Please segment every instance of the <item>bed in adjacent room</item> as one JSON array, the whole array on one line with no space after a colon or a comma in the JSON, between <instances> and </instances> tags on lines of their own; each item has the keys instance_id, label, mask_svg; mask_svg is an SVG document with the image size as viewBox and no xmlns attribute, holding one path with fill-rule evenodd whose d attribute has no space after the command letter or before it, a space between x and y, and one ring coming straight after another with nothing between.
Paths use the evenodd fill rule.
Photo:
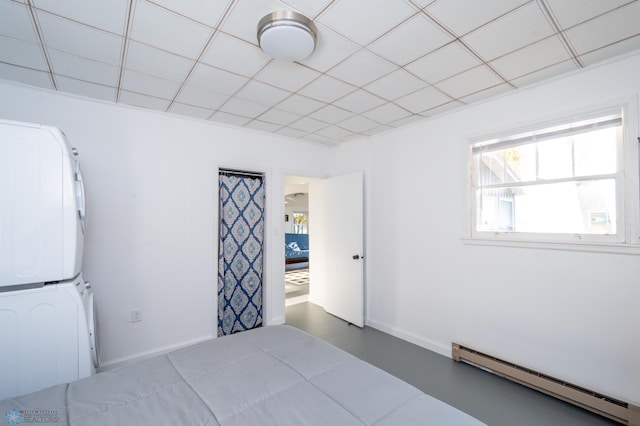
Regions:
<instances>
[{"instance_id":1,"label":"bed in adjacent room","mask_svg":"<svg viewBox=\"0 0 640 426\"><path fill-rule=\"evenodd\" d=\"M339 349L304 332L289 326L269 326L208 341L108 371L68 384L60 385L20 397L0 401L0 414L20 420L12 424L25 424L46 417L49 424L91 425L133 424L138 425L404 425L410 424L472 426L484 424L472 417L424 393L395 377Z\"/></svg>"}]
</instances>

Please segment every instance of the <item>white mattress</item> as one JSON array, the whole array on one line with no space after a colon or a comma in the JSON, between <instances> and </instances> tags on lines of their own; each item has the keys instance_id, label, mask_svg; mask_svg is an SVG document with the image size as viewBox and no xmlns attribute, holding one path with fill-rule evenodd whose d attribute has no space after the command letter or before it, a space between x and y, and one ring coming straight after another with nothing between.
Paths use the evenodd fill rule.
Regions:
<instances>
[{"instance_id":1,"label":"white mattress","mask_svg":"<svg viewBox=\"0 0 640 426\"><path fill-rule=\"evenodd\" d=\"M298 329L286 326L269 326L212 340L67 384L57 386L17 398L0 401L0 415L21 416L21 425L29 424L28 420L46 420L50 424L91 425L306 425L438 425L475 426L483 423L375 367Z\"/></svg>"}]
</instances>

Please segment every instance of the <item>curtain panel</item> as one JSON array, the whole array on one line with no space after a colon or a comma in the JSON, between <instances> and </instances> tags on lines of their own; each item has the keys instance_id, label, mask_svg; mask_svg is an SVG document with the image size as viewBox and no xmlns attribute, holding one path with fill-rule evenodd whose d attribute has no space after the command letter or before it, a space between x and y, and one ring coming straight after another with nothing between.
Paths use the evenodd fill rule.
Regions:
<instances>
[{"instance_id":1,"label":"curtain panel","mask_svg":"<svg viewBox=\"0 0 640 426\"><path fill-rule=\"evenodd\" d=\"M263 179L258 177L219 174L220 219L218 264L218 337L262 326L262 290L265 192Z\"/></svg>"}]
</instances>

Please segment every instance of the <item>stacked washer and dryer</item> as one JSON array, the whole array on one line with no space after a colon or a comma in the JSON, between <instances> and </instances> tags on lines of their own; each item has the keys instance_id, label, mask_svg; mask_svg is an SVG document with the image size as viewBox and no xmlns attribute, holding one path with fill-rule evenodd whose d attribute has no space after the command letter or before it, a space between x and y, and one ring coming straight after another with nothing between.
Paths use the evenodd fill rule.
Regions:
<instances>
[{"instance_id":1,"label":"stacked washer and dryer","mask_svg":"<svg viewBox=\"0 0 640 426\"><path fill-rule=\"evenodd\" d=\"M55 127L0 120L0 400L86 377L95 373L98 363L96 343L93 292L81 272L85 227L85 212L84 189L76 151L69 146L63 133Z\"/></svg>"}]
</instances>

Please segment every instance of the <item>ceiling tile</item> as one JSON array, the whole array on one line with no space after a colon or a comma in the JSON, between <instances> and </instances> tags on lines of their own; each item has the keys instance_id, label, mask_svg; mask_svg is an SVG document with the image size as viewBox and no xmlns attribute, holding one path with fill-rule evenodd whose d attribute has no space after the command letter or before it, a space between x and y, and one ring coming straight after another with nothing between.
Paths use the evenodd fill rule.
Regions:
<instances>
[{"instance_id":1,"label":"ceiling tile","mask_svg":"<svg viewBox=\"0 0 640 426\"><path fill-rule=\"evenodd\" d=\"M493 86L473 93L467 96L460 98L460 101L466 104L477 102L510 91L515 90L513 87L505 83L499 85Z\"/></svg>"},{"instance_id":2,"label":"ceiling tile","mask_svg":"<svg viewBox=\"0 0 640 426\"><path fill-rule=\"evenodd\" d=\"M351 117L355 114L354 113L345 109L337 107L333 105L328 105L320 109L309 115L309 117L322 121L329 123L333 123L341 121Z\"/></svg>"},{"instance_id":3,"label":"ceiling tile","mask_svg":"<svg viewBox=\"0 0 640 426\"><path fill-rule=\"evenodd\" d=\"M416 9L412 7L403 0L351 0L335 2L319 17L318 21L351 39L362 46L366 46L373 41L405 20L416 13Z\"/></svg>"},{"instance_id":4,"label":"ceiling tile","mask_svg":"<svg viewBox=\"0 0 640 426\"><path fill-rule=\"evenodd\" d=\"M147 95L169 100L174 98L181 84L178 83L130 70L124 70L121 88L128 91Z\"/></svg>"},{"instance_id":5,"label":"ceiling tile","mask_svg":"<svg viewBox=\"0 0 640 426\"><path fill-rule=\"evenodd\" d=\"M135 41L130 41L127 51L125 67L136 71L156 76L173 81L179 82L184 80L193 64L193 60L188 59Z\"/></svg>"},{"instance_id":6,"label":"ceiling tile","mask_svg":"<svg viewBox=\"0 0 640 426\"><path fill-rule=\"evenodd\" d=\"M328 127L328 124L324 122L307 117L303 117L305 118L300 119L290 125L292 128L301 130L309 132L314 132L324 128Z\"/></svg>"},{"instance_id":7,"label":"ceiling tile","mask_svg":"<svg viewBox=\"0 0 640 426\"><path fill-rule=\"evenodd\" d=\"M268 63L271 59L258 48L241 40L222 33L218 33L201 59L203 63L222 69L245 76L250 77L254 75Z\"/></svg>"},{"instance_id":8,"label":"ceiling tile","mask_svg":"<svg viewBox=\"0 0 640 426\"><path fill-rule=\"evenodd\" d=\"M123 38L107 32L99 30L61 18L56 17L44 12L38 12L38 19L42 32L43 40L47 47L53 48L86 58L115 65L120 65Z\"/></svg>"},{"instance_id":9,"label":"ceiling tile","mask_svg":"<svg viewBox=\"0 0 640 426\"><path fill-rule=\"evenodd\" d=\"M452 99L433 87L430 86L396 100L395 103L415 114L438 106L450 102Z\"/></svg>"},{"instance_id":10,"label":"ceiling tile","mask_svg":"<svg viewBox=\"0 0 640 426\"><path fill-rule=\"evenodd\" d=\"M300 94L307 96L311 98L330 103L356 90L357 88L353 86L325 75L314 81L307 86L300 90Z\"/></svg>"},{"instance_id":11,"label":"ceiling tile","mask_svg":"<svg viewBox=\"0 0 640 426\"><path fill-rule=\"evenodd\" d=\"M325 104L321 102L296 94L295 94L276 105L276 108L289 112L295 113L297 114L306 115L320 108Z\"/></svg>"},{"instance_id":12,"label":"ceiling tile","mask_svg":"<svg viewBox=\"0 0 640 426\"><path fill-rule=\"evenodd\" d=\"M190 75L188 81L189 84L223 94L231 95L236 92L248 82L248 78L235 74L201 63L198 63Z\"/></svg>"},{"instance_id":13,"label":"ceiling tile","mask_svg":"<svg viewBox=\"0 0 640 426\"><path fill-rule=\"evenodd\" d=\"M251 0L249 1L235 1L231 10L225 19L221 26L221 30L226 33L232 35L258 47L257 32L257 23L267 14L274 11L286 9L278 2L274 0Z\"/></svg>"},{"instance_id":14,"label":"ceiling tile","mask_svg":"<svg viewBox=\"0 0 640 426\"><path fill-rule=\"evenodd\" d=\"M321 25L317 25L317 41L315 50L312 54L300 62L305 65L321 72L325 72L361 49L361 47L336 33L330 29Z\"/></svg>"},{"instance_id":15,"label":"ceiling tile","mask_svg":"<svg viewBox=\"0 0 640 426\"><path fill-rule=\"evenodd\" d=\"M38 42L38 40L29 11L25 5L20 4L5 0L5 1L0 2L0 32L2 35L30 42Z\"/></svg>"},{"instance_id":16,"label":"ceiling tile","mask_svg":"<svg viewBox=\"0 0 640 426\"><path fill-rule=\"evenodd\" d=\"M75 21L119 35L123 37L125 31L128 12L129 0L90 1L84 0L66 0L62 1L40 0L32 0L34 5L39 9L48 11L57 15L66 17L71 20ZM42 12L37 15L41 16Z\"/></svg>"},{"instance_id":17,"label":"ceiling tile","mask_svg":"<svg viewBox=\"0 0 640 426\"><path fill-rule=\"evenodd\" d=\"M577 69L577 65L572 59L564 62L556 64L522 76L511 81L516 87L522 87L568 72L570 72Z\"/></svg>"},{"instance_id":18,"label":"ceiling tile","mask_svg":"<svg viewBox=\"0 0 640 426\"><path fill-rule=\"evenodd\" d=\"M638 21L640 17L640 2L637 1L627 6L617 9L602 16L575 27L565 32L565 34L578 54L584 54L624 39L640 34L640 26L638 26Z\"/></svg>"},{"instance_id":19,"label":"ceiling tile","mask_svg":"<svg viewBox=\"0 0 640 426\"><path fill-rule=\"evenodd\" d=\"M482 65L440 82L434 85L439 89L453 98L458 98L475 93L497 85L504 82L485 66Z\"/></svg>"},{"instance_id":20,"label":"ceiling tile","mask_svg":"<svg viewBox=\"0 0 640 426\"><path fill-rule=\"evenodd\" d=\"M282 127L282 126L277 124L265 122L260 120L252 120L243 127L245 127L250 128L261 131L268 132L274 132Z\"/></svg>"},{"instance_id":21,"label":"ceiling tile","mask_svg":"<svg viewBox=\"0 0 640 426\"><path fill-rule=\"evenodd\" d=\"M536 2L532 2L466 35L463 40L486 61L491 60L554 34L554 31Z\"/></svg>"},{"instance_id":22,"label":"ceiling tile","mask_svg":"<svg viewBox=\"0 0 640 426\"><path fill-rule=\"evenodd\" d=\"M227 113L221 111L217 111L209 120L237 126L243 126L248 123L252 119L245 117Z\"/></svg>"},{"instance_id":23,"label":"ceiling tile","mask_svg":"<svg viewBox=\"0 0 640 426\"><path fill-rule=\"evenodd\" d=\"M131 39L189 58L194 59L199 56L212 32L210 28L178 15L165 9L144 1L136 1L133 22L131 28Z\"/></svg>"},{"instance_id":24,"label":"ceiling tile","mask_svg":"<svg viewBox=\"0 0 640 426\"><path fill-rule=\"evenodd\" d=\"M292 62L273 60L255 77L257 80L291 91L296 91L303 87L320 76L318 72Z\"/></svg>"},{"instance_id":25,"label":"ceiling tile","mask_svg":"<svg viewBox=\"0 0 640 426\"><path fill-rule=\"evenodd\" d=\"M258 117L262 121L277 124L283 126L302 118L300 115L289 112L276 109L273 108Z\"/></svg>"},{"instance_id":26,"label":"ceiling tile","mask_svg":"<svg viewBox=\"0 0 640 426\"><path fill-rule=\"evenodd\" d=\"M168 112L180 115L187 116L200 119L208 119L213 113L213 111L208 109L180 103L174 102L170 107Z\"/></svg>"},{"instance_id":27,"label":"ceiling tile","mask_svg":"<svg viewBox=\"0 0 640 426\"><path fill-rule=\"evenodd\" d=\"M410 0L414 3L420 7L423 8L435 2L437 0Z\"/></svg>"},{"instance_id":28,"label":"ceiling tile","mask_svg":"<svg viewBox=\"0 0 640 426\"><path fill-rule=\"evenodd\" d=\"M281 2L287 5L308 17L312 19L326 7L333 0L281 0Z\"/></svg>"},{"instance_id":29,"label":"ceiling tile","mask_svg":"<svg viewBox=\"0 0 640 426\"><path fill-rule=\"evenodd\" d=\"M420 115L424 117L432 117L439 114L458 108L464 105L464 104L458 101L454 101L423 111Z\"/></svg>"},{"instance_id":30,"label":"ceiling tile","mask_svg":"<svg viewBox=\"0 0 640 426\"><path fill-rule=\"evenodd\" d=\"M116 87L120 72L120 68L114 65L88 59L73 55L53 49L49 49L48 52L52 68L55 74L100 84L106 86Z\"/></svg>"},{"instance_id":31,"label":"ceiling tile","mask_svg":"<svg viewBox=\"0 0 640 426\"><path fill-rule=\"evenodd\" d=\"M306 135L308 132L296 129L293 129L288 127L284 127L274 132L274 133L293 138L300 138Z\"/></svg>"},{"instance_id":32,"label":"ceiling tile","mask_svg":"<svg viewBox=\"0 0 640 426\"><path fill-rule=\"evenodd\" d=\"M551 12L562 29L566 29L586 21L625 4L630 0L581 0L578 8L574 2L563 0L546 0Z\"/></svg>"},{"instance_id":33,"label":"ceiling tile","mask_svg":"<svg viewBox=\"0 0 640 426\"><path fill-rule=\"evenodd\" d=\"M268 110L270 107L263 105L257 103L236 98L230 98L221 108L220 106L220 111L236 115L243 116L250 118L254 118L260 115Z\"/></svg>"},{"instance_id":34,"label":"ceiling tile","mask_svg":"<svg viewBox=\"0 0 640 426\"><path fill-rule=\"evenodd\" d=\"M481 64L480 61L459 43L452 43L429 54L406 66L405 69L424 80L432 84L472 68Z\"/></svg>"},{"instance_id":35,"label":"ceiling tile","mask_svg":"<svg viewBox=\"0 0 640 426\"><path fill-rule=\"evenodd\" d=\"M175 100L178 102L206 109L213 110L217 109L225 103L229 98L229 96L205 89L189 85L184 85Z\"/></svg>"},{"instance_id":36,"label":"ceiling tile","mask_svg":"<svg viewBox=\"0 0 640 426\"><path fill-rule=\"evenodd\" d=\"M238 98L258 103L264 105L274 105L291 95L290 92L256 81L252 81L234 95Z\"/></svg>"},{"instance_id":37,"label":"ceiling tile","mask_svg":"<svg viewBox=\"0 0 640 426\"><path fill-rule=\"evenodd\" d=\"M15 81L22 83L51 89L53 86L49 73L12 65L0 62L0 78ZM1 48L0 52L2 52Z\"/></svg>"},{"instance_id":38,"label":"ceiling tile","mask_svg":"<svg viewBox=\"0 0 640 426\"><path fill-rule=\"evenodd\" d=\"M151 2L162 6L165 8L172 10L176 13L211 27L217 26L224 15L224 13L232 2L232 0L219 0L215 1L199 0L183 0L179 1L171 0L148 0Z\"/></svg>"},{"instance_id":39,"label":"ceiling tile","mask_svg":"<svg viewBox=\"0 0 640 426\"><path fill-rule=\"evenodd\" d=\"M271 132L310 142L332 144L378 133L528 85L577 69L580 64L570 56L578 51L578 59L586 66L640 49L640 0L582 0L578 9L563 0L199 0L114 0L93 4L99 0L0 0L0 78L100 99L105 99L207 120ZM277 62L260 50L256 38L256 23L268 12L285 9L296 10L314 19L319 33L315 52L300 62ZM554 33L552 22L566 28L562 39Z\"/></svg>"},{"instance_id":40,"label":"ceiling tile","mask_svg":"<svg viewBox=\"0 0 640 426\"><path fill-rule=\"evenodd\" d=\"M119 101L125 104L143 108L162 111L166 111L170 104L169 100L162 99L137 93L130 92L125 90L120 91Z\"/></svg>"},{"instance_id":41,"label":"ceiling tile","mask_svg":"<svg viewBox=\"0 0 640 426\"><path fill-rule=\"evenodd\" d=\"M591 65L616 56L622 55L635 50L640 50L640 35L638 35L599 49L580 56L581 61L586 65Z\"/></svg>"},{"instance_id":42,"label":"ceiling tile","mask_svg":"<svg viewBox=\"0 0 640 426\"><path fill-rule=\"evenodd\" d=\"M371 83L365 87L366 90L388 100L392 100L428 86L425 82L419 79L402 69L399 69Z\"/></svg>"},{"instance_id":43,"label":"ceiling tile","mask_svg":"<svg viewBox=\"0 0 640 426\"><path fill-rule=\"evenodd\" d=\"M367 111L385 103L386 101L364 90L357 90L342 98L335 102L335 105L352 112L356 113L360 113Z\"/></svg>"},{"instance_id":44,"label":"ceiling tile","mask_svg":"<svg viewBox=\"0 0 640 426\"><path fill-rule=\"evenodd\" d=\"M84 96L114 102L116 98L116 89L112 87L96 84L62 76L56 76L57 89L59 90Z\"/></svg>"},{"instance_id":45,"label":"ceiling tile","mask_svg":"<svg viewBox=\"0 0 640 426\"><path fill-rule=\"evenodd\" d=\"M330 126L320 130L314 133L322 136L327 137L334 140L340 140L352 136L353 132L349 130L336 126Z\"/></svg>"},{"instance_id":46,"label":"ceiling tile","mask_svg":"<svg viewBox=\"0 0 640 426\"><path fill-rule=\"evenodd\" d=\"M392 103L388 103L383 105L366 112L362 113L362 115L370 119L382 124L388 124L398 120L412 115L410 112Z\"/></svg>"},{"instance_id":47,"label":"ceiling tile","mask_svg":"<svg viewBox=\"0 0 640 426\"><path fill-rule=\"evenodd\" d=\"M341 127L356 133L359 133L378 127L380 123L377 123L365 117L361 116L355 116L343 121L338 124Z\"/></svg>"},{"instance_id":48,"label":"ceiling tile","mask_svg":"<svg viewBox=\"0 0 640 426\"><path fill-rule=\"evenodd\" d=\"M379 126L375 128L362 132L362 134L369 136L382 133L393 129L394 127L383 125L384 126Z\"/></svg>"},{"instance_id":49,"label":"ceiling tile","mask_svg":"<svg viewBox=\"0 0 640 426\"><path fill-rule=\"evenodd\" d=\"M399 127L411 124L420 121L424 119L425 118L419 115L412 115L408 117L393 122L389 124L394 127Z\"/></svg>"},{"instance_id":50,"label":"ceiling tile","mask_svg":"<svg viewBox=\"0 0 640 426\"><path fill-rule=\"evenodd\" d=\"M40 46L36 44L12 38L0 36L0 62L43 71L49 71Z\"/></svg>"},{"instance_id":51,"label":"ceiling tile","mask_svg":"<svg viewBox=\"0 0 640 426\"><path fill-rule=\"evenodd\" d=\"M490 63L490 65L505 77L510 80L555 64L571 59L571 57L565 47L557 36L553 36L524 48L518 50L502 57Z\"/></svg>"},{"instance_id":52,"label":"ceiling tile","mask_svg":"<svg viewBox=\"0 0 640 426\"><path fill-rule=\"evenodd\" d=\"M352 56L348 59L329 71L328 74L345 82L358 86L363 86L391 72L398 67L365 50L362 50Z\"/></svg>"},{"instance_id":53,"label":"ceiling tile","mask_svg":"<svg viewBox=\"0 0 640 426\"><path fill-rule=\"evenodd\" d=\"M337 141L335 139L320 135L314 133L310 133L300 138L306 141L328 145L335 145Z\"/></svg>"},{"instance_id":54,"label":"ceiling tile","mask_svg":"<svg viewBox=\"0 0 640 426\"><path fill-rule=\"evenodd\" d=\"M452 37L440 28L427 19L424 15L418 14L394 29L370 45L368 49L396 64L402 66L452 41Z\"/></svg>"},{"instance_id":55,"label":"ceiling tile","mask_svg":"<svg viewBox=\"0 0 640 426\"><path fill-rule=\"evenodd\" d=\"M494 0L488 1L466 0L438 0L426 8L427 13L436 19L436 20L459 36L463 36L469 32L526 3L531 0Z\"/></svg>"}]
</instances>

